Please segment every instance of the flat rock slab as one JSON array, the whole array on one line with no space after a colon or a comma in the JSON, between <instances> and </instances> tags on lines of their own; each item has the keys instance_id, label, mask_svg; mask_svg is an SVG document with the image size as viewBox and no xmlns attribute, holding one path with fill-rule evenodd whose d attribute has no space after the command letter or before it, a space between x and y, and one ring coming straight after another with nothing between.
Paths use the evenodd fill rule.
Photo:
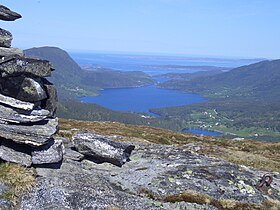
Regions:
<instances>
[{"instance_id":1,"label":"flat rock slab","mask_svg":"<svg viewBox=\"0 0 280 210\"><path fill-rule=\"evenodd\" d=\"M51 140L47 145L34 149L31 154L32 154L32 163L36 165L46 164L57 163L61 162L63 158L63 144L61 140Z\"/></svg>"},{"instance_id":2,"label":"flat rock slab","mask_svg":"<svg viewBox=\"0 0 280 210\"><path fill-rule=\"evenodd\" d=\"M1 28L0 29L0 47L5 47L9 48L11 46L12 38L13 40L12 34L8 31Z\"/></svg>"},{"instance_id":3,"label":"flat rock slab","mask_svg":"<svg viewBox=\"0 0 280 210\"><path fill-rule=\"evenodd\" d=\"M35 106L34 103L26 102L20 100L7 96L6 96L2 94L0 94L0 104L4 104L9 106L12 107L25 110L32 110L34 107Z\"/></svg>"},{"instance_id":4,"label":"flat rock slab","mask_svg":"<svg viewBox=\"0 0 280 210\"><path fill-rule=\"evenodd\" d=\"M0 104L0 120L4 121L5 122L22 124L23 123L30 123L39 122L47 118L49 114L49 111L41 109L42 110L36 110L28 111L17 109L11 108Z\"/></svg>"},{"instance_id":5,"label":"flat rock slab","mask_svg":"<svg viewBox=\"0 0 280 210\"><path fill-rule=\"evenodd\" d=\"M82 134L78 134L73 137L75 148L78 152L84 155L94 161L99 162L109 162L118 166L121 166L128 161L129 161L129 157L132 151L135 147L133 145L125 143L112 141L112 140L107 137L90 133L80 133Z\"/></svg>"},{"instance_id":6,"label":"flat rock slab","mask_svg":"<svg viewBox=\"0 0 280 210\"><path fill-rule=\"evenodd\" d=\"M34 147L36 147L41 146L46 144L51 140L53 135L57 132L58 126L58 122L57 118L53 119L46 119L38 123L27 125L1 124L0 122L0 137L1 137L12 140L18 143L30 145Z\"/></svg>"},{"instance_id":7,"label":"flat rock slab","mask_svg":"<svg viewBox=\"0 0 280 210\"><path fill-rule=\"evenodd\" d=\"M13 21L22 17L21 15L13 11L12 11L8 8L2 5L0 5L0 20L11 21Z\"/></svg>"},{"instance_id":8,"label":"flat rock slab","mask_svg":"<svg viewBox=\"0 0 280 210\"><path fill-rule=\"evenodd\" d=\"M184 202L178 203L168 203L155 201L149 198L138 196L132 193L128 193L114 187L103 174L101 171L87 171L78 163L63 163L60 169L55 170L40 168L36 169L38 174L36 187L30 192L25 194L20 205L20 210L29 210L34 209L38 210L53 209L89 209L104 210L108 209L141 210L166 210L177 209L200 210L216 210L218 209L207 205L192 204Z\"/></svg>"},{"instance_id":9,"label":"flat rock slab","mask_svg":"<svg viewBox=\"0 0 280 210\"><path fill-rule=\"evenodd\" d=\"M51 72L53 69L52 65L47 61L38 59L20 57L16 56L12 57L5 57L5 59L0 62L0 75L3 77L13 76L17 76L22 75L22 74L35 76L40 77L46 77L51 76Z\"/></svg>"},{"instance_id":10,"label":"flat rock slab","mask_svg":"<svg viewBox=\"0 0 280 210\"><path fill-rule=\"evenodd\" d=\"M135 143L136 146L130 157L131 161L125 164L121 168L108 163L101 164L97 164L85 159L81 162L68 160L67 162L63 162L60 169L55 170L40 168L36 169L38 175L36 187L30 192L26 194L22 200L21 209L25 210L34 209L38 210L45 209L106 209L115 207L121 209L151 209L162 210L179 209L198 210L202 209L213 210L218 208L209 204L200 205L193 203L181 202L171 203L162 201L166 196L175 195L190 191L195 191L201 194L210 196L216 199L230 199L246 203L259 203L267 201L269 197L279 200L280 182L280 174L276 172L273 176L274 179L271 188L271 195L260 192L255 186L259 179L265 172L251 169L243 166L239 166L220 159L200 155L191 150L188 145L180 147L151 144L143 144Z\"/></svg>"},{"instance_id":11,"label":"flat rock slab","mask_svg":"<svg viewBox=\"0 0 280 210\"><path fill-rule=\"evenodd\" d=\"M16 56L22 56L24 55L23 50L16 48L10 48L0 47L0 57Z\"/></svg>"},{"instance_id":12,"label":"flat rock slab","mask_svg":"<svg viewBox=\"0 0 280 210\"><path fill-rule=\"evenodd\" d=\"M267 199L266 195L259 191L256 186L264 172L253 170L249 168L230 163L220 159L207 157L203 155L199 155L189 149L187 145L180 148L174 146L152 145L140 144L133 152L131 156L131 161L126 164L120 169L112 170L110 180L124 190L131 192L139 191L141 187L145 189L156 197L163 198L170 195L175 195L189 191L194 191L202 194L206 194L216 199L233 199L240 202L249 203L262 203ZM280 199L280 195L277 193L280 189L280 176L276 176L271 187L271 198Z\"/></svg>"},{"instance_id":13,"label":"flat rock slab","mask_svg":"<svg viewBox=\"0 0 280 210\"><path fill-rule=\"evenodd\" d=\"M30 167L32 163L31 157L30 155L25 153L30 151L25 151L20 148L20 145L16 145L19 147L13 146L16 144L11 144L4 141L3 141L1 146L0 147L0 159L4 160L5 161L19 164L23 166Z\"/></svg>"}]
</instances>

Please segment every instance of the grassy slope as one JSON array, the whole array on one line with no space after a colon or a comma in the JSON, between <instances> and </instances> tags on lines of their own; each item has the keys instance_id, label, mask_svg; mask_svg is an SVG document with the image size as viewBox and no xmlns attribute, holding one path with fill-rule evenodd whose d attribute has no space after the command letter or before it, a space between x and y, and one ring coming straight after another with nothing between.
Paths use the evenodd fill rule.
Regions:
<instances>
[{"instance_id":1,"label":"grassy slope","mask_svg":"<svg viewBox=\"0 0 280 210\"><path fill-rule=\"evenodd\" d=\"M134 141L150 143L169 144L182 145L190 143L194 143L198 144L200 148L199 153L224 159L234 163L253 167L258 169L272 171L276 171L280 172L280 164L279 160L280 156L280 143L274 143L258 142L249 140L239 141L231 141L219 138L203 137L185 133L174 132L169 130L147 126L131 125L113 122L95 122L59 119L60 127L60 131L58 135L70 138L75 133L81 131L89 131L104 135L118 136L122 136L122 141Z\"/></svg>"}]
</instances>

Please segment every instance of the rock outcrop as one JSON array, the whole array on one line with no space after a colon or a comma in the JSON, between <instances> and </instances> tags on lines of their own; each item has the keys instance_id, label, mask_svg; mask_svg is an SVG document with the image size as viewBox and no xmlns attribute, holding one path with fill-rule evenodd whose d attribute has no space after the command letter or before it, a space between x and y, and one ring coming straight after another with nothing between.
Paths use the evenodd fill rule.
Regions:
<instances>
[{"instance_id":1,"label":"rock outcrop","mask_svg":"<svg viewBox=\"0 0 280 210\"><path fill-rule=\"evenodd\" d=\"M5 161L21 164L28 167L32 165L43 164L47 164L61 162L63 155L63 149L62 142L57 142L53 139L53 135L57 132L58 126L58 121L55 114L57 101L56 88L45 77L51 76L52 66L48 61L28 58L25 57L21 49L11 48L12 34L4 29L0 29L0 158ZM0 6L0 20L12 21L22 16L16 13L1 5Z\"/></svg>"},{"instance_id":2,"label":"rock outcrop","mask_svg":"<svg viewBox=\"0 0 280 210\"><path fill-rule=\"evenodd\" d=\"M38 210L49 209L143 209L169 210L172 209L188 209L192 210L205 209L213 210L222 209L269 209L269 199L279 200L280 180L280 173L273 173L273 183L267 189L267 193L258 190L256 186L259 182L260 178L265 172L256 170L243 166L236 165L220 159L209 157L196 153L193 147L193 143L184 145L179 147L153 144L135 143L136 147L132 152L130 157L131 161L123 165L122 168L108 163L98 164L85 159L80 162L69 159L65 159L62 164L60 169L55 170L44 168L37 168L37 186L29 193L25 194L22 200L20 209L25 210L34 209ZM272 209L277 209L272 202Z\"/></svg>"},{"instance_id":3,"label":"rock outcrop","mask_svg":"<svg viewBox=\"0 0 280 210\"><path fill-rule=\"evenodd\" d=\"M98 135L91 133L80 133L82 134L78 134L73 137L74 141L74 148L80 153L91 159L92 159L96 162L108 162L120 167L129 160L129 157L132 151L136 147L130 144L118 142L115 142L108 138L103 136Z\"/></svg>"}]
</instances>

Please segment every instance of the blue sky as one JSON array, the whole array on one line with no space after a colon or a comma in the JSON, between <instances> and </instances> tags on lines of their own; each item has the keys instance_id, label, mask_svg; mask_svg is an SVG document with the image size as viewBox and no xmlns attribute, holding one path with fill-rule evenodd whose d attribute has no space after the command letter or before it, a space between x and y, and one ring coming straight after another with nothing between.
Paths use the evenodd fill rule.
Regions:
<instances>
[{"instance_id":1,"label":"blue sky","mask_svg":"<svg viewBox=\"0 0 280 210\"><path fill-rule=\"evenodd\" d=\"M43 46L57 46L67 50L100 51L158 53L193 55L248 57L280 58L280 0L274 0L80 0L30 0L26 1L20 0L2 0L1 3L22 14L23 18L14 22L1 22L1 27L7 29L13 33L14 37L13 46L24 48Z\"/></svg>"}]
</instances>

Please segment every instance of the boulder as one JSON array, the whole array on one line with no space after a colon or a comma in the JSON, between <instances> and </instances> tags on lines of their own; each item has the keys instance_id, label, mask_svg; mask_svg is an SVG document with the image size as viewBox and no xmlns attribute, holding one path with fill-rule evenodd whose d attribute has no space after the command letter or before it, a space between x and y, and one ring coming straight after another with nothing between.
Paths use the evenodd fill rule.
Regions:
<instances>
[{"instance_id":1,"label":"boulder","mask_svg":"<svg viewBox=\"0 0 280 210\"><path fill-rule=\"evenodd\" d=\"M13 11L12 11L8 8L2 5L0 5L0 20L11 21L13 21L22 17L21 15Z\"/></svg>"},{"instance_id":2,"label":"boulder","mask_svg":"<svg viewBox=\"0 0 280 210\"><path fill-rule=\"evenodd\" d=\"M11 45L12 39L13 39L12 35L9 31L3 30L5 29L0 28L0 47L10 47Z\"/></svg>"},{"instance_id":3,"label":"boulder","mask_svg":"<svg viewBox=\"0 0 280 210\"><path fill-rule=\"evenodd\" d=\"M1 137L12 140L18 143L30 145L34 147L38 147L46 144L51 140L53 135L57 132L58 122L57 118L55 119L46 119L37 123L29 124L25 125L19 124L13 125L15 124L0 124L0 137Z\"/></svg>"},{"instance_id":4,"label":"boulder","mask_svg":"<svg viewBox=\"0 0 280 210\"><path fill-rule=\"evenodd\" d=\"M28 110L32 110L34 108L34 104L32 103L21 101L11 97L3 95L4 94L0 94L0 104L8 105L8 106L19 109ZM0 85L1 87L1 83Z\"/></svg>"},{"instance_id":5,"label":"boulder","mask_svg":"<svg viewBox=\"0 0 280 210\"><path fill-rule=\"evenodd\" d=\"M1 57L14 56L22 56L24 55L23 50L16 48L10 48L0 47L0 59Z\"/></svg>"},{"instance_id":6,"label":"boulder","mask_svg":"<svg viewBox=\"0 0 280 210\"><path fill-rule=\"evenodd\" d=\"M30 167L32 163L31 158L32 157L28 154L30 151L30 149L24 145L17 144L7 140L2 140L2 143L0 147L0 159L10 162L15 163L28 167Z\"/></svg>"},{"instance_id":7,"label":"boulder","mask_svg":"<svg viewBox=\"0 0 280 210\"><path fill-rule=\"evenodd\" d=\"M22 76L19 76L15 77L0 78L0 92L4 94L23 101L32 102L37 102L43 100L47 98L47 95L44 89L42 82L40 78L34 78Z\"/></svg>"},{"instance_id":8,"label":"boulder","mask_svg":"<svg viewBox=\"0 0 280 210\"><path fill-rule=\"evenodd\" d=\"M47 98L42 104L42 108L43 108L49 111L50 113L49 117L56 117L57 101L58 101L57 92L55 86L47 80L43 78L42 81L43 81L43 85L45 89L47 94Z\"/></svg>"},{"instance_id":9,"label":"boulder","mask_svg":"<svg viewBox=\"0 0 280 210\"><path fill-rule=\"evenodd\" d=\"M62 161L63 157L63 144L61 140L51 140L48 144L37 148L32 151L32 163L38 165L45 164L58 163Z\"/></svg>"},{"instance_id":10,"label":"boulder","mask_svg":"<svg viewBox=\"0 0 280 210\"><path fill-rule=\"evenodd\" d=\"M47 118L49 114L49 111L43 109L37 110L27 111L18 109L14 109L0 104L0 119L3 121L13 123L27 123L38 122L43 120Z\"/></svg>"},{"instance_id":11,"label":"boulder","mask_svg":"<svg viewBox=\"0 0 280 210\"><path fill-rule=\"evenodd\" d=\"M107 137L90 133L82 133L78 134L73 137L75 148L78 152L86 156L86 158L89 158L94 161L99 162L109 162L117 166L122 166L125 162L129 161L129 157L132 151L135 147L133 145L125 143L112 141L112 140Z\"/></svg>"},{"instance_id":12,"label":"boulder","mask_svg":"<svg viewBox=\"0 0 280 210\"><path fill-rule=\"evenodd\" d=\"M46 77L51 76L51 72L53 69L52 65L47 61L38 59L28 58L16 56L11 56L13 57L5 57L0 64L0 76L2 77L17 76L22 75L22 74L35 76L40 77Z\"/></svg>"},{"instance_id":13,"label":"boulder","mask_svg":"<svg viewBox=\"0 0 280 210\"><path fill-rule=\"evenodd\" d=\"M22 82L20 88L18 92L17 98L24 101L33 102L39 101L43 100L47 98L47 95L45 91L42 86L40 79L30 78L25 77Z\"/></svg>"}]
</instances>

